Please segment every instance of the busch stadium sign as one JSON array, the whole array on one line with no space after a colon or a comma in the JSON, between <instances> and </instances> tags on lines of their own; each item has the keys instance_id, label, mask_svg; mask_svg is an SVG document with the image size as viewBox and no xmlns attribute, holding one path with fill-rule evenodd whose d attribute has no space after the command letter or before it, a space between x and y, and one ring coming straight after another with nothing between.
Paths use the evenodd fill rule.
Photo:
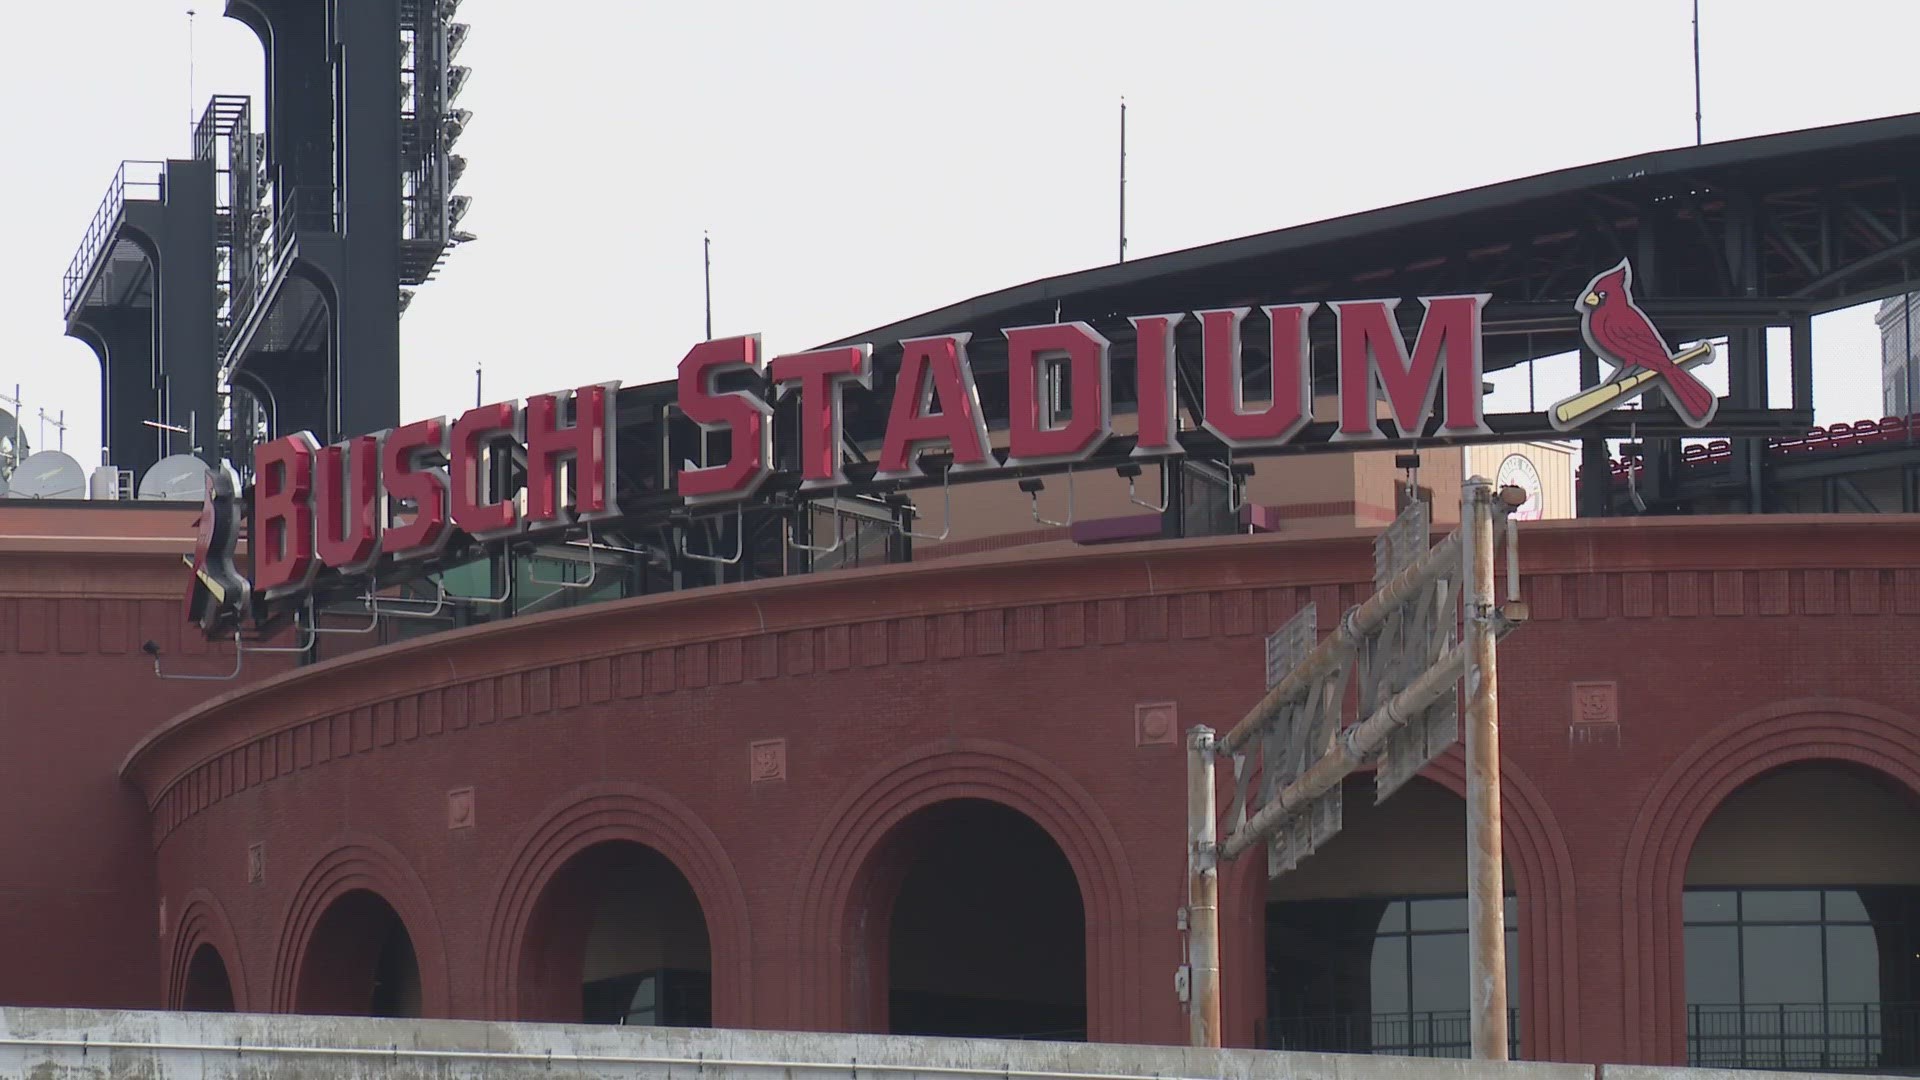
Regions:
<instances>
[{"instance_id":1,"label":"busch stadium sign","mask_svg":"<svg viewBox=\"0 0 1920 1080\"><path fill-rule=\"evenodd\" d=\"M250 514L251 575L242 574L234 558L242 494L218 471L209 488L186 614L210 632L236 624L252 603L300 597L323 571L372 584L401 564L438 557L457 532L484 546L620 518L616 469L617 383L604 383L485 406L323 446L306 432L284 436L255 449ZM1314 418L1309 320L1332 320L1337 357L1337 419L1326 442L1364 447L1389 439L1381 423L1441 441L1491 434L1483 408L1482 316L1489 294L1421 297L1419 326L1409 342L1390 299L1267 305L1135 316L1133 458L1165 459L1186 453L1176 394L1175 328L1190 319L1199 324L1201 388L1197 425L1230 451L1269 452L1295 442ZM1110 341L1085 321L1005 328L1007 391L1005 449L993 446L963 333L905 340L871 484L898 487L927 481L921 457L936 452L951 475L964 477L1085 462L1115 437ZM676 469L672 491L687 508L732 507L754 499L774 473L774 402L792 395L799 427L798 492L812 498L849 487L842 437L847 386L873 387L873 346L861 344L766 358L757 334L695 344L678 366L678 408L704 433L726 432L732 451L723 462ZM1658 387L1688 427L1710 424L1716 400L1686 369L1713 359L1710 344L1674 353L1630 296L1631 268L1625 261L1596 276L1574 301L1588 346L1617 369L1609 380L1551 407L1546 434L1567 432ZM1271 393L1252 404L1244 394L1243 340L1258 334L1270 359ZM524 484L505 490L502 455L525 460ZM1065 368L1063 401L1048 391Z\"/></svg>"}]
</instances>

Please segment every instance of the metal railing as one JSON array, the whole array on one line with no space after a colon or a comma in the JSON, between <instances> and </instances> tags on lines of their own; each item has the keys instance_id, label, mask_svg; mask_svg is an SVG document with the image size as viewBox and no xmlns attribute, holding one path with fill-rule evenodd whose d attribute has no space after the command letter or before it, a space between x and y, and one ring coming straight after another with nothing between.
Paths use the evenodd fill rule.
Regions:
<instances>
[{"instance_id":1,"label":"metal railing","mask_svg":"<svg viewBox=\"0 0 1920 1080\"><path fill-rule=\"evenodd\" d=\"M1920 1003L1791 1003L1759 1005L1689 1005L1688 1010L1688 1065L1709 1068L1742 1068L1799 1071L1910 1072L1920 1069Z\"/></svg>"},{"instance_id":2,"label":"metal railing","mask_svg":"<svg viewBox=\"0 0 1920 1080\"><path fill-rule=\"evenodd\" d=\"M164 161L128 160L119 166L63 278L63 315L70 317L83 296L83 292L99 261L116 239L130 192L142 201L159 201L164 195Z\"/></svg>"},{"instance_id":3,"label":"metal railing","mask_svg":"<svg viewBox=\"0 0 1920 1080\"><path fill-rule=\"evenodd\" d=\"M1265 1018L1258 1037L1261 1048L1276 1050L1454 1058L1469 1058L1472 1046L1472 1016L1468 1010L1389 1013L1334 1013ZM1520 1059L1518 1009L1509 1009L1509 1058Z\"/></svg>"}]
</instances>

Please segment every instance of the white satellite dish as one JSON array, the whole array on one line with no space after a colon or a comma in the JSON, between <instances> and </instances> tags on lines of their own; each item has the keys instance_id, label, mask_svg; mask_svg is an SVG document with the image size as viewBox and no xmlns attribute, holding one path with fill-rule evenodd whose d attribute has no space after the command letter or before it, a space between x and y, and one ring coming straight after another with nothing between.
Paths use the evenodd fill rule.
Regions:
<instances>
[{"instance_id":1,"label":"white satellite dish","mask_svg":"<svg viewBox=\"0 0 1920 1080\"><path fill-rule=\"evenodd\" d=\"M85 499L87 491L86 476L80 465L71 457L59 451L41 451L23 459L10 478L9 498L56 499Z\"/></svg>"},{"instance_id":2,"label":"white satellite dish","mask_svg":"<svg viewBox=\"0 0 1920 1080\"><path fill-rule=\"evenodd\" d=\"M138 484L136 498L140 500L155 500L198 503L204 500L209 469L205 462L190 454L175 454L161 459L145 473Z\"/></svg>"},{"instance_id":3,"label":"white satellite dish","mask_svg":"<svg viewBox=\"0 0 1920 1080\"><path fill-rule=\"evenodd\" d=\"M10 475L14 468L30 454L31 450L16 418L5 410L0 408L0 479Z\"/></svg>"}]
</instances>

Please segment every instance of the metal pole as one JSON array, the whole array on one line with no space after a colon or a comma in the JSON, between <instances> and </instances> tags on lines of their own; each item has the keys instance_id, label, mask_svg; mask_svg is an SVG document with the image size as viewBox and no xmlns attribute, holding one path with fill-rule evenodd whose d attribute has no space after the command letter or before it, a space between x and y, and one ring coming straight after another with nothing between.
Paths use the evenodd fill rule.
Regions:
<instances>
[{"instance_id":1,"label":"metal pole","mask_svg":"<svg viewBox=\"0 0 1920 1080\"><path fill-rule=\"evenodd\" d=\"M1466 715L1468 908L1473 1057L1483 1060L1508 1059L1508 1027L1499 772L1498 696L1497 692L1494 536L1494 489L1486 477L1474 476L1463 490L1463 524L1471 533L1464 561L1467 590L1464 636L1469 647L1466 678L1468 703Z\"/></svg>"},{"instance_id":2,"label":"metal pole","mask_svg":"<svg viewBox=\"0 0 1920 1080\"><path fill-rule=\"evenodd\" d=\"M475 407L478 408L484 404L483 397L483 370L481 364L476 364L476 392Z\"/></svg>"},{"instance_id":3,"label":"metal pole","mask_svg":"<svg viewBox=\"0 0 1920 1080\"><path fill-rule=\"evenodd\" d=\"M1699 20L1699 0L1693 0L1693 42L1694 82L1696 109L1695 117L1696 123L1696 146L1703 142L1702 129L1700 39Z\"/></svg>"},{"instance_id":4,"label":"metal pole","mask_svg":"<svg viewBox=\"0 0 1920 1080\"><path fill-rule=\"evenodd\" d=\"M1903 372L1903 388L1901 416L1905 419L1910 418L1915 411L1913 397L1914 376L1913 369L1913 338L1911 322L1913 293L1909 292L1904 295L1903 326L1905 341L1905 358ZM1906 431L1906 441L1910 443L1914 440L1910 424L1902 424Z\"/></svg>"},{"instance_id":5,"label":"metal pole","mask_svg":"<svg viewBox=\"0 0 1920 1080\"><path fill-rule=\"evenodd\" d=\"M711 267L711 245L710 234L703 233L703 274L705 309L705 340L712 340Z\"/></svg>"},{"instance_id":6,"label":"metal pole","mask_svg":"<svg viewBox=\"0 0 1920 1080\"><path fill-rule=\"evenodd\" d=\"M1221 1046L1219 989L1218 864L1214 754L1214 732L1207 726L1196 726L1189 733L1188 772L1188 886L1187 907L1189 954L1189 1005L1191 1045L1216 1049Z\"/></svg>"},{"instance_id":7,"label":"metal pole","mask_svg":"<svg viewBox=\"0 0 1920 1080\"><path fill-rule=\"evenodd\" d=\"M1120 104L1120 142L1119 181L1119 244L1118 259L1124 263L1126 256L1126 104L1123 97Z\"/></svg>"}]
</instances>

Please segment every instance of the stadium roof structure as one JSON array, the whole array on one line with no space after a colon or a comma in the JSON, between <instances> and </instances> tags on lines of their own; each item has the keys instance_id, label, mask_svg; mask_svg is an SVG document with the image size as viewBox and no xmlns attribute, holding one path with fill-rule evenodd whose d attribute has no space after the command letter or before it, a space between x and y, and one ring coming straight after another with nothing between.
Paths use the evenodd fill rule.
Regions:
<instances>
[{"instance_id":1,"label":"stadium roof structure","mask_svg":"<svg viewBox=\"0 0 1920 1080\"><path fill-rule=\"evenodd\" d=\"M1724 332L1735 326L1774 325L1908 291L1916 282L1911 261L1920 254L1920 204L1908 178L1920 176L1920 112L1620 158L1030 282L965 300L843 339L878 342L971 329L982 343L1004 327L1069 317L1106 327L1118 316L1267 302L1489 292L1487 368L1494 370L1577 347L1577 317L1568 299L1593 274L1626 256L1634 259L1636 295L1669 333Z\"/></svg>"}]
</instances>

